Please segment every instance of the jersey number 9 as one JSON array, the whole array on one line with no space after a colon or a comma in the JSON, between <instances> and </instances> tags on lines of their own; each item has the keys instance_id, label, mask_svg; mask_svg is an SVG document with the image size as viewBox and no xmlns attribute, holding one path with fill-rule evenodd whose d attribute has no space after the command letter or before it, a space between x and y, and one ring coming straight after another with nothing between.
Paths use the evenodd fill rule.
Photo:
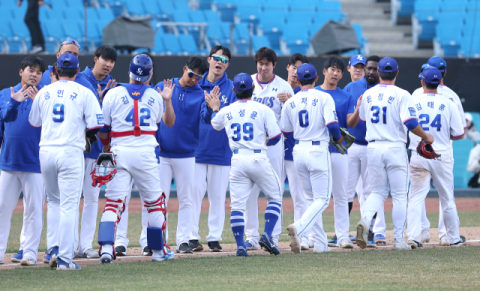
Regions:
<instances>
[{"instance_id":1,"label":"jersey number 9","mask_svg":"<svg viewBox=\"0 0 480 291\"><path fill-rule=\"evenodd\" d=\"M64 121L64 104L55 104L53 107L53 115L54 113L53 120L55 122L59 122L59 123Z\"/></svg>"},{"instance_id":2,"label":"jersey number 9","mask_svg":"<svg viewBox=\"0 0 480 291\"><path fill-rule=\"evenodd\" d=\"M245 135L243 136L243 140L247 141L251 141L253 138L253 124L251 123L247 123L243 124L243 133L247 135ZM242 127L239 123L235 123L231 125L231 128L234 129L234 135L232 138L233 141L240 141L241 139L241 134L240 132Z\"/></svg>"}]
</instances>

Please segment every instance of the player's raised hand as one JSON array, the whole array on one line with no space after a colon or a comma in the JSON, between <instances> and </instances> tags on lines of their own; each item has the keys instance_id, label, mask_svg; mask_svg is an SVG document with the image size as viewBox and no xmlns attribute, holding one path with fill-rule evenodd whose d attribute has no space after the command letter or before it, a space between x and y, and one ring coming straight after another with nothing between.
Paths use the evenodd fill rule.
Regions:
<instances>
[{"instance_id":1,"label":"player's raised hand","mask_svg":"<svg viewBox=\"0 0 480 291\"><path fill-rule=\"evenodd\" d=\"M171 99L175 85L172 81L171 79L168 79L163 81L164 87L163 91L158 87L157 89L164 101L168 101L171 100Z\"/></svg>"},{"instance_id":2,"label":"player's raised hand","mask_svg":"<svg viewBox=\"0 0 480 291\"><path fill-rule=\"evenodd\" d=\"M280 102L284 103L285 102L290 98L292 97L290 93L281 93L277 94L277 98L281 101Z\"/></svg>"},{"instance_id":3,"label":"player's raised hand","mask_svg":"<svg viewBox=\"0 0 480 291\"><path fill-rule=\"evenodd\" d=\"M36 95L37 95L39 90L34 86L30 86L25 92L24 95L26 95L26 97L31 98L33 100L35 99Z\"/></svg>"},{"instance_id":4,"label":"player's raised hand","mask_svg":"<svg viewBox=\"0 0 480 291\"><path fill-rule=\"evenodd\" d=\"M9 87L11 88L11 98L19 102L23 102L28 96L26 93L27 89L27 85L24 85L19 91L15 92L14 91L13 87Z\"/></svg>"},{"instance_id":5,"label":"player's raised hand","mask_svg":"<svg viewBox=\"0 0 480 291\"><path fill-rule=\"evenodd\" d=\"M363 93L358 99L357 101L356 108L360 108L363 96Z\"/></svg>"},{"instance_id":6,"label":"player's raised hand","mask_svg":"<svg viewBox=\"0 0 480 291\"><path fill-rule=\"evenodd\" d=\"M210 93L210 94L205 91L204 90L205 99L209 107L213 110L219 110L220 106L220 102L219 97L221 94L220 90L218 86L216 86Z\"/></svg>"},{"instance_id":7,"label":"player's raised hand","mask_svg":"<svg viewBox=\"0 0 480 291\"><path fill-rule=\"evenodd\" d=\"M100 85L98 83L97 86L97 91L101 102L103 102L103 94L107 89L111 88L116 87L117 83L115 79L110 79L107 83L104 90L102 90Z\"/></svg>"}]
</instances>

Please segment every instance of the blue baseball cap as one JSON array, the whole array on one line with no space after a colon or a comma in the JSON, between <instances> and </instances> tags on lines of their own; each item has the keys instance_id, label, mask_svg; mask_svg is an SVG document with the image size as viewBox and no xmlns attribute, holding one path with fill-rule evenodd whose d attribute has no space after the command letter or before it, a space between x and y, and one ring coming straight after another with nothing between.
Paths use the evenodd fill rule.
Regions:
<instances>
[{"instance_id":1,"label":"blue baseball cap","mask_svg":"<svg viewBox=\"0 0 480 291\"><path fill-rule=\"evenodd\" d=\"M446 61L442 58L437 56L433 56L428 60L427 64L436 68L441 72L445 72L447 65Z\"/></svg>"},{"instance_id":2,"label":"blue baseball cap","mask_svg":"<svg viewBox=\"0 0 480 291\"><path fill-rule=\"evenodd\" d=\"M351 57L349 61L348 66L355 66L356 64L363 63L361 64L366 65L366 60L365 56L359 54Z\"/></svg>"},{"instance_id":3,"label":"blue baseball cap","mask_svg":"<svg viewBox=\"0 0 480 291\"><path fill-rule=\"evenodd\" d=\"M75 68L75 69L79 68L79 62L78 57L73 54L69 53L65 53L61 55L60 55L58 59L57 60L57 67L62 68Z\"/></svg>"},{"instance_id":4,"label":"blue baseball cap","mask_svg":"<svg viewBox=\"0 0 480 291\"><path fill-rule=\"evenodd\" d=\"M316 77L317 76L317 72L315 68L312 64L308 63L304 63L297 68L297 78L300 80L308 80Z\"/></svg>"},{"instance_id":5,"label":"blue baseball cap","mask_svg":"<svg viewBox=\"0 0 480 291\"><path fill-rule=\"evenodd\" d=\"M441 72L437 68L430 66L428 66L422 71L421 76L422 80L427 83L432 84L440 84L440 82L442 78Z\"/></svg>"},{"instance_id":6,"label":"blue baseball cap","mask_svg":"<svg viewBox=\"0 0 480 291\"><path fill-rule=\"evenodd\" d=\"M430 67L430 65L428 64L423 64L421 68L421 70L418 76L418 78L422 79L420 78L422 78L422 73L425 68Z\"/></svg>"},{"instance_id":7,"label":"blue baseball cap","mask_svg":"<svg viewBox=\"0 0 480 291\"><path fill-rule=\"evenodd\" d=\"M233 83L235 91L242 91L249 90L253 88L253 81L252 77L248 74L244 73L240 73L234 77Z\"/></svg>"},{"instance_id":8,"label":"blue baseball cap","mask_svg":"<svg viewBox=\"0 0 480 291\"><path fill-rule=\"evenodd\" d=\"M394 72L398 71L398 65L395 59L390 57L385 57L380 60L378 64L378 71L383 72Z\"/></svg>"}]
</instances>

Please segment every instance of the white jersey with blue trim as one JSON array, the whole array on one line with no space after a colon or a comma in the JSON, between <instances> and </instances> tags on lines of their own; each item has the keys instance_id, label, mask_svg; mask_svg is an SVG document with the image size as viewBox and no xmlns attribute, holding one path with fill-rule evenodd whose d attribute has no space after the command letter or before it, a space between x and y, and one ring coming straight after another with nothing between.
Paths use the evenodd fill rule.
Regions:
<instances>
[{"instance_id":1,"label":"white jersey with blue trim","mask_svg":"<svg viewBox=\"0 0 480 291\"><path fill-rule=\"evenodd\" d=\"M440 154L452 151L452 146L450 136L456 137L460 137L464 135L464 130L460 115L456 106L456 105L442 95L430 93L426 94L423 94L413 97L419 120L419 124L425 132L433 135L435 141L433 145L436 152ZM411 133L409 133L410 143L409 148L415 150L421 138Z\"/></svg>"},{"instance_id":2,"label":"white jersey with blue trim","mask_svg":"<svg viewBox=\"0 0 480 291\"><path fill-rule=\"evenodd\" d=\"M437 93L445 97L451 101L455 104L459 112L460 116L462 120L463 127L466 128L466 122L464 110L460 99L458 95L452 90L448 87L444 85L439 85L437 89ZM414 97L424 94L424 92L423 87L420 87L413 92L412 97L416 98Z\"/></svg>"},{"instance_id":3,"label":"white jersey with blue trim","mask_svg":"<svg viewBox=\"0 0 480 291\"><path fill-rule=\"evenodd\" d=\"M407 128L404 124L413 119L418 119L412 96L406 91L394 85L380 84L364 92L362 99L361 107L359 110L360 119L366 123L366 140L369 142L376 141L407 142Z\"/></svg>"},{"instance_id":4,"label":"white jersey with blue trim","mask_svg":"<svg viewBox=\"0 0 480 291\"><path fill-rule=\"evenodd\" d=\"M239 100L228 106L221 109L211 121L212 126L215 130L220 131L225 128L229 140L229 144L232 151L238 149L267 150L266 140L267 136L271 139L278 137L281 133L273 112L265 105L249 100Z\"/></svg>"},{"instance_id":5,"label":"white jersey with blue trim","mask_svg":"<svg viewBox=\"0 0 480 291\"><path fill-rule=\"evenodd\" d=\"M124 132L133 131L135 126L134 105L134 100L129 94L126 88L122 86L117 87L109 90L106 94L103 101L103 113L105 120L105 125L111 126L111 132ZM157 91L151 88L147 88L141 97L138 101L139 124L141 131L156 132L164 111L164 106L163 99ZM155 135L143 134L137 137L132 135L123 137L111 137L111 146L159 146Z\"/></svg>"},{"instance_id":6,"label":"white jersey with blue trim","mask_svg":"<svg viewBox=\"0 0 480 291\"><path fill-rule=\"evenodd\" d=\"M270 107L273 111L278 122L280 120L283 103L278 99L277 95L280 93L289 93L292 97L295 94L290 84L275 74L273 78L268 84L261 84L258 79L257 74L253 74L252 77L255 88L252 96L252 100Z\"/></svg>"},{"instance_id":7,"label":"white jersey with blue trim","mask_svg":"<svg viewBox=\"0 0 480 291\"><path fill-rule=\"evenodd\" d=\"M335 109L335 104L333 99L330 94L311 88L313 89L301 90L295 96L286 101L282 111L280 126L281 130L285 133L289 133L294 132L294 139L301 141L322 141L329 142L330 138L327 126L333 123L338 123L338 118Z\"/></svg>"},{"instance_id":8,"label":"white jersey with blue trim","mask_svg":"<svg viewBox=\"0 0 480 291\"><path fill-rule=\"evenodd\" d=\"M30 124L35 127L42 127L41 134L40 147L45 146L75 146L85 151L85 131L103 127L104 125L104 118L98 100L91 90L73 81L68 81L60 80L40 90L33 102L29 117Z\"/></svg>"}]
</instances>

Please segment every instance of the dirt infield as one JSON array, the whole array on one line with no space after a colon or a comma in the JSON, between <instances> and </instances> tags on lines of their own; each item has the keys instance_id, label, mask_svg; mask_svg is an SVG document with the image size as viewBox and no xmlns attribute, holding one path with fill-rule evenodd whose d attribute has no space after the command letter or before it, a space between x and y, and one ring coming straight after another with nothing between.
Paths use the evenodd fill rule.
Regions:
<instances>
[{"instance_id":1,"label":"dirt infield","mask_svg":"<svg viewBox=\"0 0 480 291\"><path fill-rule=\"evenodd\" d=\"M457 210L480 210L480 198L456 198ZM439 207L439 198L426 198L426 211L438 211ZM129 211L132 212L141 212L141 202L139 198L135 198L130 200ZM283 201L283 212L293 212L293 202L291 198L285 198ZM171 198L168 203L168 212L173 213L178 211L178 200L175 198ZM208 213L209 205L208 199L203 199L201 213ZM262 212L266 209L267 203L266 199L260 197L259 202L259 208ZM23 202L20 198L13 213L19 213L23 212ZM392 199L390 198L385 201L385 211L392 211ZM99 199L99 212L103 212L106 199L104 198ZM355 199L352 211L360 211L358 200ZM227 199L225 205L225 209L227 213L230 213L230 199ZM329 206L325 211L333 211L333 201L331 201ZM80 204L80 209L83 210L83 198ZM44 208L45 213L47 211L46 204Z\"/></svg>"}]
</instances>

